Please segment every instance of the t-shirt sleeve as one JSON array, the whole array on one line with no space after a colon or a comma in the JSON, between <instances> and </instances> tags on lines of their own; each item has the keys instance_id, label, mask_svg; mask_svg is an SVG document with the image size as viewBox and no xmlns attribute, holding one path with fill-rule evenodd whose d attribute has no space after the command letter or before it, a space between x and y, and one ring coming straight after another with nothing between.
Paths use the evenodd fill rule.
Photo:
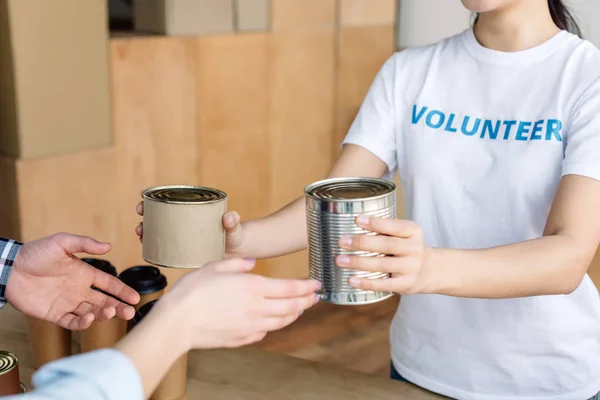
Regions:
<instances>
[{"instance_id":1,"label":"t-shirt sleeve","mask_svg":"<svg viewBox=\"0 0 600 400\"><path fill-rule=\"evenodd\" d=\"M589 87L576 104L571 115L570 127L566 137L565 155L562 168L562 176L569 175L580 175L592 178L600 181L600 80L597 80L593 85Z\"/></svg>"},{"instance_id":2,"label":"t-shirt sleeve","mask_svg":"<svg viewBox=\"0 0 600 400\"><path fill-rule=\"evenodd\" d=\"M387 60L378 73L368 92L366 97L349 131L341 145L352 144L360 146L368 150L385 162L390 172L396 169L396 120L394 102L394 92L396 63L395 56Z\"/></svg>"}]
</instances>

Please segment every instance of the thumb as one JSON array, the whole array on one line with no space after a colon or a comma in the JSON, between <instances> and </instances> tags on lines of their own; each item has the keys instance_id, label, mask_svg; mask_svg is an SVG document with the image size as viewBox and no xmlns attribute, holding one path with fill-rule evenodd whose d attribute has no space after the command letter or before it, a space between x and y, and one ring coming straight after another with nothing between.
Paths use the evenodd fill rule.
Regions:
<instances>
[{"instance_id":1,"label":"thumb","mask_svg":"<svg viewBox=\"0 0 600 400\"><path fill-rule=\"evenodd\" d=\"M237 212L233 211L227 213L223 215L223 225L228 235L233 234L241 230L240 223L241 217Z\"/></svg>"},{"instance_id":2,"label":"thumb","mask_svg":"<svg viewBox=\"0 0 600 400\"><path fill-rule=\"evenodd\" d=\"M220 272L226 272L233 273L240 272L238 273L249 272L254 268L256 261L252 259L229 258L225 260L216 262L213 264L215 269Z\"/></svg>"},{"instance_id":3,"label":"thumb","mask_svg":"<svg viewBox=\"0 0 600 400\"><path fill-rule=\"evenodd\" d=\"M240 222L241 219L238 213L236 211L227 213L223 217L223 225L225 229L226 233L226 250L229 254L229 252L234 252L241 245L242 241L242 228Z\"/></svg>"},{"instance_id":4,"label":"thumb","mask_svg":"<svg viewBox=\"0 0 600 400\"><path fill-rule=\"evenodd\" d=\"M60 242L64 250L70 254L79 253L86 253L92 255L102 255L108 253L111 247L110 243L102 243L90 237L77 235L64 234Z\"/></svg>"}]
</instances>

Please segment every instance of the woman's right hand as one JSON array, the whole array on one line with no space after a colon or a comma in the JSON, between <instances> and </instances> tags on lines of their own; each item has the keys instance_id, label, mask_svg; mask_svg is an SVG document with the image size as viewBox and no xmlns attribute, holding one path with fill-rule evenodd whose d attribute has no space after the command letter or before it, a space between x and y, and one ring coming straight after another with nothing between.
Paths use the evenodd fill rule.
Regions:
<instances>
[{"instance_id":1,"label":"woman's right hand","mask_svg":"<svg viewBox=\"0 0 600 400\"><path fill-rule=\"evenodd\" d=\"M225 257L229 258L237 256L244 256L242 247L243 241L243 233L240 215L237 212L234 211L224 214L222 220L223 226L226 232L226 252ZM140 222L135 231L142 242L143 240L143 222ZM136 207L136 212L142 217L144 212L143 202L142 200Z\"/></svg>"},{"instance_id":2,"label":"woman's right hand","mask_svg":"<svg viewBox=\"0 0 600 400\"><path fill-rule=\"evenodd\" d=\"M152 313L169 315L177 328L181 339L188 349L198 348L205 349L242 346L262 340L268 332L281 329L295 321L305 309L309 308L318 302L318 297L315 293L320 287L320 282L308 280L273 279L250 273L254 266L254 261L235 258L211 263L183 277L156 305Z\"/></svg>"}]
</instances>

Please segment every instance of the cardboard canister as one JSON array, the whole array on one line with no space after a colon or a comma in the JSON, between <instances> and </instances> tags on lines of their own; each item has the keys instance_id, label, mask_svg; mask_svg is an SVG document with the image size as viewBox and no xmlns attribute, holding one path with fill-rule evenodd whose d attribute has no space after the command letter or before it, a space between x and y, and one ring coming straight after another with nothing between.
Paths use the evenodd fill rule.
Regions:
<instances>
[{"instance_id":1,"label":"cardboard canister","mask_svg":"<svg viewBox=\"0 0 600 400\"><path fill-rule=\"evenodd\" d=\"M81 352L83 353L103 348L113 347L119 340L125 336L127 328L127 322L119 318L115 317L109 320L99 321L94 321L89 328L80 332L79 342ZM85 258L81 260L104 272L116 277L117 273L116 268L109 262L105 260L90 258Z\"/></svg>"},{"instance_id":2,"label":"cardboard canister","mask_svg":"<svg viewBox=\"0 0 600 400\"><path fill-rule=\"evenodd\" d=\"M185 353L176 360L171 366L151 396L149 400L178 400L183 399L186 394L187 388L188 353ZM144 317L148 314L156 303L157 299L146 304L137 311L132 323L132 328L142 321Z\"/></svg>"},{"instance_id":3,"label":"cardboard canister","mask_svg":"<svg viewBox=\"0 0 600 400\"><path fill-rule=\"evenodd\" d=\"M42 366L48 363L72 355L71 343L72 335L70 330L65 329L58 325L51 322L30 317L27 317L28 331L30 347L34 369L38 369Z\"/></svg>"},{"instance_id":4,"label":"cardboard canister","mask_svg":"<svg viewBox=\"0 0 600 400\"><path fill-rule=\"evenodd\" d=\"M19 361L15 354L5 351L0 351L0 396L16 395L22 393L26 390L20 381L19 366L18 368Z\"/></svg>"},{"instance_id":5,"label":"cardboard canister","mask_svg":"<svg viewBox=\"0 0 600 400\"><path fill-rule=\"evenodd\" d=\"M146 262L159 266L173 268L198 268L209 262L222 260L225 253L225 232L222 222L222 218L227 208L227 195L218 189L196 186L163 186L146 189L142 193L144 207L143 226L144 224L143 258Z\"/></svg>"}]
</instances>

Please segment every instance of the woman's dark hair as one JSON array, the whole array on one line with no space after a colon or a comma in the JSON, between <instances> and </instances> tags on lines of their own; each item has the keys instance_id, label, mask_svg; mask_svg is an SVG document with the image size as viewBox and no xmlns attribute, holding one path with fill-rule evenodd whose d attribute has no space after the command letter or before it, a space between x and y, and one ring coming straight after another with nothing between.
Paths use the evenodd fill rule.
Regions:
<instances>
[{"instance_id":1,"label":"woman's dark hair","mask_svg":"<svg viewBox=\"0 0 600 400\"><path fill-rule=\"evenodd\" d=\"M559 29L566 30L582 38L582 33L575 19L562 0L548 0L548 4L551 16L553 21ZM477 22L478 17L476 15L475 22Z\"/></svg>"},{"instance_id":2,"label":"woman's dark hair","mask_svg":"<svg viewBox=\"0 0 600 400\"><path fill-rule=\"evenodd\" d=\"M561 29L566 30L581 37L582 35L581 31L575 19L571 13L568 9L564 4L562 0L548 0L548 5L550 10L551 16L555 24Z\"/></svg>"}]
</instances>

